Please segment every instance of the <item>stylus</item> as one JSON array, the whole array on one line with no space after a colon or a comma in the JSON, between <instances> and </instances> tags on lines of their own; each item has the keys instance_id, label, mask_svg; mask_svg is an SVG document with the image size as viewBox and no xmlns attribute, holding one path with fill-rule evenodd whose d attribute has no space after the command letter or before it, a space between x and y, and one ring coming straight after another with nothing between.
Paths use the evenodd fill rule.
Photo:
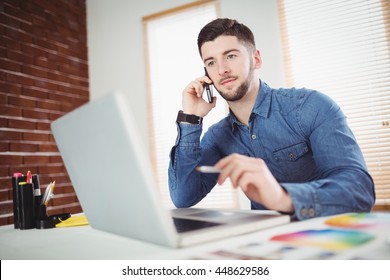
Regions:
<instances>
[{"instance_id":1,"label":"stylus","mask_svg":"<svg viewBox=\"0 0 390 280\"><path fill-rule=\"evenodd\" d=\"M220 173L221 171L221 170L213 166L199 166L195 169L199 172L206 173Z\"/></svg>"}]
</instances>

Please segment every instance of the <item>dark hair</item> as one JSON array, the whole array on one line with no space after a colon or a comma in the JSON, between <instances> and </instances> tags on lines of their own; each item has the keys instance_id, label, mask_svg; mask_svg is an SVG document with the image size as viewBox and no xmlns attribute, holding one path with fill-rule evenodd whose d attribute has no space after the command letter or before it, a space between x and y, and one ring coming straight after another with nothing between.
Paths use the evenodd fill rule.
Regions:
<instances>
[{"instance_id":1,"label":"dark hair","mask_svg":"<svg viewBox=\"0 0 390 280\"><path fill-rule=\"evenodd\" d=\"M212 21L203 27L200 32L198 36L198 50L201 55L201 48L204 43L211 41L213 41L218 37L223 35L228 36L234 36L249 49L255 49L255 42L253 34L251 30L245 25L240 23L235 20L226 18L219 18Z\"/></svg>"}]
</instances>

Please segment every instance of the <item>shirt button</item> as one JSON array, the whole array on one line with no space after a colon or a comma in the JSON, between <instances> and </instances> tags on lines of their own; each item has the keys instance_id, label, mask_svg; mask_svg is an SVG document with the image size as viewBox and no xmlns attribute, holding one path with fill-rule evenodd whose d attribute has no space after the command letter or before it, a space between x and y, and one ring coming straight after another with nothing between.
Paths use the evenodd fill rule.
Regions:
<instances>
[{"instance_id":1,"label":"shirt button","mask_svg":"<svg viewBox=\"0 0 390 280\"><path fill-rule=\"evenodd\" d=\"M254 141L257 137L254 133L251 137Z\"/></svg>"},{"instance_id":2,"label":"shirt button","mask_svg":"<svg viewBox=\"0 0 390 280\"><path fill-rule=\"evenodd\" d=\"M307 215L307 211L306 208L302 208L301 211L301 216L305 217Z\"/></svg>"},{"instance_id":3,"label":"shirt button","mask_svg":"<svg viewBox=\"0 0 390 280\"><path fill-rule=\"evenodd\" d=\"M309 211L309 215L310 217L314 217L315 215L315 210L312 208L310 208Z\"/></svg>"}]
</instances>

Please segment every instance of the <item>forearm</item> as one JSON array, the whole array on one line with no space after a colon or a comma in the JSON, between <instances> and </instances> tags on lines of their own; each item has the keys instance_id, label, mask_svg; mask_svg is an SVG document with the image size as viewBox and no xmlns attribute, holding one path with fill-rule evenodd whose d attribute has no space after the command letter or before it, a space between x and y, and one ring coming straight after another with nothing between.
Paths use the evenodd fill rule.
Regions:
<instances>
[{"instance_id":1,"label":"forearm","mask_svg":"<svg viewBox=\"0 0 390 280\"><path fill-rule=\"evenodd\" d=\"M288 192L293 202L297 219L301 220L309 218L332 215L349 212L367 212L371 211L375 201L374 183L368 173L364 170L353 168L341 168L335 171L324 179L320 179L305 183L282 183L283 188Z\"/></svg>"},{"instance_id":2,"label":"forearm","mask_svg":"<svg viewBox=\"0 0 390 280\"><path fill-rule=\"evenodd\" d=\"M170 161L168 173L169 177L169 188L171 198L176 207L189 207L194 205L204 198L213 187L216 181L216 175L203 174L196 171L196 167L199 165L204 164L210 160L207 156L204 156L204 148L201 147L200 140L202 129L200 125L179 124L178 127L178 137L175 145L172 149L170 156Z\"/></svg>"}]
</instances>

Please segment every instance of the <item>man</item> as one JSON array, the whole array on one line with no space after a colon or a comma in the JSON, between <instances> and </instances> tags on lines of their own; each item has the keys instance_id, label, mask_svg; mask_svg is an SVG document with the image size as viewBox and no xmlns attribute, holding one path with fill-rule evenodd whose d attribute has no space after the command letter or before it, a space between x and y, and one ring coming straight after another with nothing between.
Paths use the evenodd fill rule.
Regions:
<instances>
[{"instance_id":1,"label":"man","mask_svg":"<svg viewBox=\"0 0 390 280\"><path fill-rule=\"evenodd\" d=\"M229 177L234 188L240 187L250 200L252 209L269 209L291 214L298 220L347 212L369 212L375 201L374 184L369 174L362 154L339 106L327 96L316 91L305 89L273 89L259 79L258 70L261 66L261 56L255 45L253 34L249 28L232 19L217 19L206 25L200 32L198 38L198 48L208 74L193 81L183 91L182 102L183 110L179 112L177 121L178 133L177 141L170 154L169 177L170 196L177 207L191 207L205 197L217 183L221 184ZM205 85L211 83L228 103L230 111L229 115L209 129L200 141L202 130L202 120L216 105L216 96L210 104L202 98ZM221 173L204 173L197 171L197 166L215 166Z\"/></svg>"}]
</instances>

